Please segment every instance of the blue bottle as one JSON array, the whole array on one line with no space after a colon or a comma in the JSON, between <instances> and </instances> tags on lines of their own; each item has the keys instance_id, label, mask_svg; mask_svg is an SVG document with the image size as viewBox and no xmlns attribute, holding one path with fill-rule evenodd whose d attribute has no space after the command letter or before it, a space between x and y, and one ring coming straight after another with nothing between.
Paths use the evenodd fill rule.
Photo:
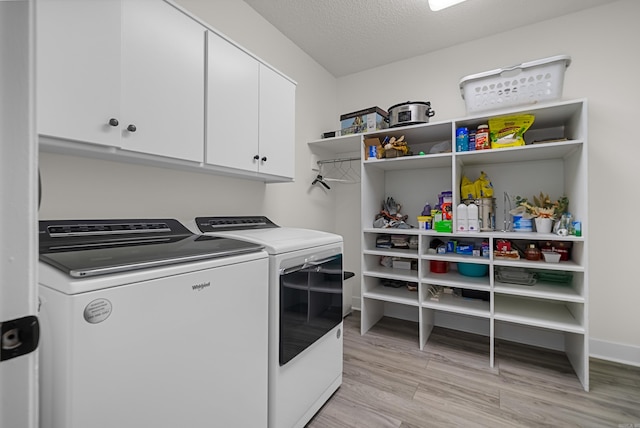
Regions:
<instances>
[{"instance_id":1,"label":"blue bottle","mask_svg":"<svg viewBox=\"0 0 640 428\"><path fill-rule=\"evenodd\" d=\"M468 150L469 142L469 133L468 128L464 127L459 127L456 132L456 152L462 152Z\"/></svg>"}]
</instances>

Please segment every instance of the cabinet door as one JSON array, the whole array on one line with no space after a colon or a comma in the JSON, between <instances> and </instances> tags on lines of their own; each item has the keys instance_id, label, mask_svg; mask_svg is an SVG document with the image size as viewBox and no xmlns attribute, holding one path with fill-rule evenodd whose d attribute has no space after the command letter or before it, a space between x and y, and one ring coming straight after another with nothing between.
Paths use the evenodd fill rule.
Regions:
<instances>
[{"instance_id":1,"label":"cabinet door","mask_svg":"<svg viewBox=\"0 0 640 428\"><path fill-rule=\"evenodd\" d=\"M295 166L295 84L261 63L260 68L259 139L260 159L259 172L291 178L294 178Z\"/></svg>"},{"instance_id":2,"label":"cabinet door","mask_svg":"<svg viewBox=\"0 0 640 428\"><path fill-rule=\"evenodd\" d=\"M216 34L208 32L207 77L207 129L206 162L214 165L255 172L258 170L258 138L259 64L257 60Z\"/></svg>"},{"instance_id":3,"label":"cabinet door","mask_svg":"<svg viewBox=\"0 0 640 428\"><path fill-rule=\"evenodd\" d=\"M121 6L119 0L112 0L96 2L85 2L74 0L42 0L37 3L37 97L38 133L43 135L107 145L118 146L120 138L119 126L109 126L110 119L120 120L120 22Z\"/></svg>"},{"instance_id":4,"label":"cabinet door","mask_svg":"<svg viewBox=\"0 0 640 428\"><path fill-rule=\"evenodd\" d=\"M122 149L199 162L203 162L204 140L204 48L205 28L164 1L152 0L124 1L122 5L122 62Z\"/></svg>"}]
</instances>

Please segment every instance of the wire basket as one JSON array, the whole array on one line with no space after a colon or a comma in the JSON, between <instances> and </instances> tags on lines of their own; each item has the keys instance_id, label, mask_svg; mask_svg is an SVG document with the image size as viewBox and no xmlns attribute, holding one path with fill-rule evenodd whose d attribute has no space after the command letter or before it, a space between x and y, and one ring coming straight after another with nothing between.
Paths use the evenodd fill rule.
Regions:
<instances>
[{"instance_id":1,"label":"wire basket","mask_svg":"<svg viewBox=\"0 0 640 428\"><path fill-rule=\"evenodd\" d=\"M486 111L559 99L562 95L565 71L571 62L570 56L560 55L524 63L510 67L498 69L471 75L462 78L459 85L462 97L465 101L467 113Z\"/></svg>"}]
</instances>

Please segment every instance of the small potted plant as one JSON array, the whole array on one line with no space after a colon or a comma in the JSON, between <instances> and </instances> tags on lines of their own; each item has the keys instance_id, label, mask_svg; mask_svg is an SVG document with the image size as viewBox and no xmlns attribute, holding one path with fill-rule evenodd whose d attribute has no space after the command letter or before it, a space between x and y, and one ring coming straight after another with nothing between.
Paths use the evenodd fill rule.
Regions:
<instances>
[{"instance_id":1,"label":"small potted plant","mask_svg":"<svg viewBox=\"0 0 640 428\"><path fill-rule=\"evenodd\" d=\"M557 200L552 201L548 194L541 193L533 198L533 203L530 203L527 198L516 196L515 201L516 205L525 211L530 217L535 219L536 229L538 233L550 233L553 226L553 222L563 214L567 212L569 201L568 197L563 196Z\"/></svg>"}]
</instances>

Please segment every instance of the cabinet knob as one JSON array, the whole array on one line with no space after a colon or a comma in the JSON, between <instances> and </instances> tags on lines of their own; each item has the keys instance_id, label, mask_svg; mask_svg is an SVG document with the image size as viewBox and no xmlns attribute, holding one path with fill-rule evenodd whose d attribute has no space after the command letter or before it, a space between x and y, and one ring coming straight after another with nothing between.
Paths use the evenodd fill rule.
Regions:
<instances>
[{"instance_id":1,"label":"cabinet knob","mask_svg":"<svg viewBox=\"0 0 640 428\"><path fill-rule=\"evenodd\" d=\"M119 121L115 118L110 118L108 124L113 127L117 127L119 125Z\"/></svg>"},{"instance_id":2,"label":"cabinet knob","mask_svg":"<svg viewBox=\"0 0 640 428\"><path fill-rule=\"evenodd\" d=\"M259 155L256 155L252 158L257 161L258 159L259 161Z\"/></svg>"},{"instance_id":3,"label":"cabinet knob","mask_svg":"<svg viewBox=\"0 0 640 428\"><path fill-rule=\"evenodd\" d=\"M266 162L267 161L267 157L265 156L261 158L262 163L263 162Z\"/></svg>"},{"instance_id":4,"label":"cabinet knob","mask_svg":"<svg viewBox=\"0 0 640 428\"><path fill-rule=\"evenodd\" d=\"M135 132L137 128L136 127L135 125L131 124L127 126L127 131L131 132Z\"/></svg>"}]
</instances>

